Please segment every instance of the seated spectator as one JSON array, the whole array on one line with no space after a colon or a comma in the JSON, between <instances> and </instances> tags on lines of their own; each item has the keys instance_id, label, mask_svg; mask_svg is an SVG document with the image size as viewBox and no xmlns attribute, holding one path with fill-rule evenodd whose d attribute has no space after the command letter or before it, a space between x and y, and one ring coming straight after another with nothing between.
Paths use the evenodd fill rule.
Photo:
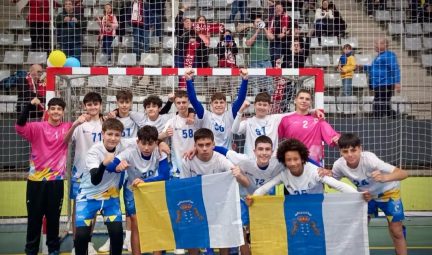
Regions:
<instances>
[{"instance_id":1,"label":"seated spectator","mask_svg":"<svg viewBox=\"0 0 432 255\"><path fill-rule=\"evenodd\" d=\"M241 22L245 22L245 17L247 5L247 0L234 0L231 5L231 13L229 18L229 22L232 23L234 22L235 17L238 12L240 12L240 20Z\"/></svg>"},{"instance_id":2,"label":"seated spectator","mask_svg":"<svg viewBox=\"0 0 432 255\"><path fill-rule=\"evenodd\" d=\"M274 39L270 41L270 52L272 64L273 68L275 65L275 61L281 57L282 43L285 40L287 32L289 32L291 19L285 11L283 5L280 3L275 3L274 13L269 21L269 31L274 35Z\"/></svg>"},{"instance_id":3,"label":"seated spectator","mask_svg":"<svg viewBox=\"0 0 432 255\"><path fill-rule=\"evenodd\" d=\"M374 11L377 10L384 10L385 8L386 0L365 0L366 4L367 13L371 19L372 17L373 19Z\"/></svg>"},{"instance_id":4,"label":"seated spectator","mask_svg":"<svg viewBox=\"0 0 432 255\"><path fill-rule=\"evenodd\" d=\"M315 23L316 36L319 37L327 35L328 31L332 31L333 21L334 23L334 17L333 12L329 7L329 3L327 0L323 0L320 8L316 9L315 15L315 19L314 23Z\"/></svg>"},{"instance_id":5,"label":"seated spectator","mask_svg":"<svg viewBox=\"0 0 432 255\"><path fill-rule=\"evenodd\" d=\"M101 28L99 38L99 40L102 40L102 53L106 55L108 61L108 65L112 64L112 54L113 50L112 47L112 43L116 35L116 30L118 26L117 18L116 17L113 13L112 6L111 4L105 4L104 9L104 15L101 20L99 17L97 19Z\"/></svg>"},{"instance_id":6,"label":"seated spectator","mask_svg":"<svg viewBox=\"0 0 432 255\"><path fill-rule=\"evenodd\" d=\"M218 67L227 67L231 68L236 67L236 56L238 52L238 49L233 36L230 30L225 30L223 34L221 34L220 39L220 41L217 46L218 62Z\"/></svg>"},{"instance_id":7,"label":"seated spectator","mask_svg":"<svg viewBox=\"0 0 432 255\"><path fill-rule=\"evenodd\" d=\"M209 55L208 47L210 43L210 36L207 24L207 19L203 16L199 16L193 26L196 35L196 51L195 58L193 62L193 67L198 68L202 68L209 67L208 57Z\"/></svg>"},{"instance_id":8,"label":"seated spectator","mask_svg":"<svg viewBox=\"0 0 432 255\"><path fill-rule=\"evenodd\" d=\"M347 26L346 22L345 22L340 13L338 9L337 11L336 5L332 2L330 2L329 7L330 10L332 10L334 18L333 25L333 31L329 31L329 35L336 36L345 36L345 33Z\"/></svg>"},{"instance_id":9,"label":"seated spectator","mask_svg":"<svg viewBox=\"0 0 432 255\"><path fill-rule=\"evenodd\" d=\"M72 0L65 0L63 10L63 12L58 15L55 22L57 30L58 41L60 45L60 47L66 55L68 57L74 57L80 60L81 52L82 22L80 18L81 16L80 14L75 12L73 2Z\"/></svg>"},{"instance_id":10,"label":"seated spectator","mask_svg":"<svg viewBox=\"0 0 432 255\"><path fill-rule=\"evenodd\" d=\"M150 49L150 36L149 17L148 4L142 0L132 2L131 15L131 21L133 32L133 51L136 55L138 63L142 52L148 53Z\"/></svg>"}]
</instances>

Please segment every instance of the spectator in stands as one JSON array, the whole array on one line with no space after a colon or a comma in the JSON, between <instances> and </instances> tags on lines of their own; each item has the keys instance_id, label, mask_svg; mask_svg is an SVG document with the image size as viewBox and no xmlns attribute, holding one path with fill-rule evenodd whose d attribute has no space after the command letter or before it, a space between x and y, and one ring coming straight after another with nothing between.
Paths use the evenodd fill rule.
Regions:
<instances>
[{"instance_id":1,"label":"spectator in stands","mask_svg":"<svg viewBox=\"0 0 432 255\"><path fill-rule=\"evenodd\" d=\"M238 52L238 49L233 36L230 30L225 30L223 34L221 34L220 39L220 41L217 46L218 60L218 67L227 67L231 68L236 67L236 56Z\"/></svg>"},{"instance_id":2,"label":"spectator in stands","mask_svg":"<svg viewBox=\"0 0 432 255\"><path fill-rule=\"evenodd\" d=\"M210 36L207 24L207 19L203 16L199 16L193 26L196 35L196 51L193 67L200 68L209 67L208 56L209 56L209 52L208 47L210 43Z\"/></svg>"},{"instance_id":3,"label":"spectator in stands","mask_svg":"<svg viewBox=\"0 0 432 255\"><path fill-rule=\"evenodd\" d=\"M375 117L385 117L383 116L395 117L395 113L391 108L390 100L395 90L400 92L400 71L396 54L388 49L389 43L387 39L383 38L379 38L375 40L374 45L375 50L378 54L370 66L365 68L367 69L369 76L370 84L374 92L373 112Z\"/></svg>"},{"instance_id":4,"label":"spectator in stands","mask_svg":"<svg viewBox=\"0 0 432 255\"><path fill-rule=\"evenodd\" d=\"M287 36L282 46L282 53L283 59L280 59L281 65L282 68L301 68L305 66L306 61L309 56L311 36L315 33L314 29L310 29L306 37L301 37L299 29L296 25L294 33L295 32L294 41L292 44L292 36L290 35ZM294 56L294 62L292 61Z\"/></svg>"},{"instance_id":5,"label":"spectator in stands","mask_svg":"<svg viewBox=\"0 0 432 255\"><path fill-rule=\"evenodd\" d=\"M195 33L192 29L192 20L189 18L184 18L184 13L188 8L187 4L182 4L182 6L179 10L179 12L175 20L175 33L177 37L177 44L175 50L175 54L174 58L175 62L175 67L184 67L184 63L187 46L195 40Z\"/></svg>"},{"instance_id":6,"label":"spectator in stands","mask_svg":"<svg viewBox=\"0 0 432 255\"><path fill-rule=\"evenodd\" d=\"M345 33L347 26L346 22L345 22L340 13L338 9L337 11L336 5L332 2L330 2L329 5L329 9L332 10L334 18L333 23L333 30L331 31L329 31L331 36L345 36Z\"/></svg>"},{"instance_id":7,"label":"spectator in stands","mask_svg":"<svg viewBox=\"0 0 432 255\"><path fill-rule=\"evenodd\" d=\"M341 55L337 69L340 73L340 75L342 80L343 88L343 95L346 96L352 96L352 81L356 64L354 55L352 47L350 44L345 44L343 47L343 54Z\"/></svg>"},{"instance_id":8,"label":"spectator in stands","mask_svg":"<svg viewBox=\"0 0 432 255\"><path fill-rule=\"evenodd\" d=\"M377 10L384 10L385 8L386 0L367 0L365 1L366 3L367 13L371 19L372 18L373 18L374 11Z\"/></svg>"},{"instance_id":9,"label":"spectator in stands","mask_svg":"<svg viewBox=\"0 0 432 255\"><path fill-rule=\"evenodd\" d=\"M40 120L43 116L45 103L46 93L46 89L45 82L43 76L43 70L42 66L38 64L33 64L30 68L28 73L26 77L17 84L17 92L18 96L17 105L17 112L20 113L28 103L34 98L38 98L41 103L37 105L29 105L29 117L31 118Z\"/></svg>"},{"instance_id":10,"label":"spectator in stands","mask_svg":"<svg viewBox=\"0 0 432 255\"><path fill-rule=\"evenodd\" d=\"M112 43L116 35L116 30L118 26L118 22L116 17L113 13L112 6L111 4L105 4L104 9L104 15L101 20L99 17L97 19L101 28L100 33L99 40L102 40L102 53L106 55L107 56L108 64L111 65L112 63Z\"/></svg>"},{"instance_id":11,"label":"spectator in stands","mask_svg":"<svg viewBox=\"0 0 432 255\"><path fill-rule=\"evenodd\" d=\"M57 40L59 43L61 48L65 54L69 57L74 57L80 60L81 53L82 23L80 14L74 11L74 4L72 0L65 0L62 13L58 14L56 21L57 34L58 38Z\"/></svg>"},{"instance_id":12,"label":"spectator in stands","mask_svg":"<svg viewBox=\"0 0 432 255\"><path fill-rule=\"evenodd\" d=\"M245 17L247 5L247 0L233 0L231 6L231 13L229 18L229 22L232 23L234 22L235 17L238 12L240 12L240 20L241 22L245 22Z\"/></svg>"},{"instance_id":13,"label":"spectator in stands","mask_svg":"<svg viewBox=\"0 0 432 255\"><path fill-rule=\"evenodd\" d=\"M153 29L154 33L153 35L162 39L162 19L164 12L165 0L148 0L147 2L149 5L149 15L150 13L149 19L149 23L150 25Z\"/></svg>"},{"instance_id":14,"label":"spectator in stands","mask_svg":"<svg viewBox=\"0 0 432 255\"><path fill-rule=\"evenodd\" d=\"M290 29L290 23L291 19L285 11L283 6L280 2L275 4L274 15L270 18L269 23L269 30L273 35L274 39L270 41L270 52L272 64L273 68L275 65L275 61L281 57L282 43L285 40L286 36Z\"/></svg>"},{"instance_id":15,"label":"spectator in stands","mask_svg":"<svg viewBox=\"0 0 432 255\"><path fill-rule=\"evenodd\" d=\"M321 3L321 7L317 9L316 10L315 15L315 19L314 23L315 23L316 36L319 37L327 35L328 31L332 31L333 21L334 23L334 17L333 12L329 7L329 3L327 0L323 0Z\"/></svg>"},{"instance_id":16,"label":"spectator in stands","mask_svg":"<svg viewBox=\"0 0 432 255\"><path fill-rule=\"evenodd\" d=\"M422 22L427 23L432 23L432 4L426 3L423 8Z\"/></svg>"},{"instance_id":17,"label":"spectator in stands","mask_svg":"<svg viewBox=\"0 0 432 255\"><path fill-rule=\"evenodd\" d=\"M149 52L150 48L150 34L149 17L148 4L142 0L132 2L131 13L131 21L133 32L133 39L134 37L133 46L133 51L136 55L137 61L139 62L142 52Z\"/></svg>"}]
</instances>

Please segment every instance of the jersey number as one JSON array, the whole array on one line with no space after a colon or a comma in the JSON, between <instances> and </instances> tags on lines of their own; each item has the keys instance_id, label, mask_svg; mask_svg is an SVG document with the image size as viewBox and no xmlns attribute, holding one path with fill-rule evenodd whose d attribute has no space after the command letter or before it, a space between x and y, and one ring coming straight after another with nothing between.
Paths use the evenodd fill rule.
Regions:
<instances>
[{"instance_id":1,"label":"jersey number","mask_svg":"<svg viewBox=\"0 0 432 255\"><path fill-rule=\"evenodd\" d=\"M218 131L222 133L223 131L224 133L224 127L221 125L217 125L219 124L215 123L214 126L215 131Z\"/></svg>"},{"instance_id":2,"label":"jersey number","mask_svg":"<svg viewBox=\"0 0 432 255\"><path fill-rule=\"evenodd\" d=\"M182 137L185 138L189 138L187 137L192 138L193 136L193 130L191 129L183 129L182 132Z\"/></svg>"},{"instance_id":3,"label":"jersey number","mask_svg":"<svg viewBox=\"0 0 432 255\"><path fill-rule=\"evenodd\" d=\"M357 187L369 185L368 181L365 179L360 181L354 180L353 181L354 185Z\"/></svg>"},{"instance_id":4,"label":"jersey number","mask_svg":"<svg viewBox=\"0 0 432 255\"><path fill-rule=\"evenodd\" d=\"M102 137L101 133L92 133L93 139L94 144L96 142L102 141Z\"/></svg>"},{"instance_id":5,"label":"jersey number","mask_svg":"<svg viewBox=\"0 0 432 255\"><path fill-rule=\"evenodd\" d=\"M308 121L304 120L306 121L303 121L303 128L306 129L308 128Z\"/></svg>"},{"instance_id":6,"label":"jersey number","mask_svg":"<svg viewBox=\"0 0 432 255\"><path fill-rule=\"evenodd\" d=\"M305 190L294 190L294 194L297 195L307 194L307 191Z\"/></svg>"},{"instance_id":7,"label":"jersey number","mask_svg":"<svg viewBox=\"0 0 432 255\"><path fill-rule=\"evenodd\" d=\"M265 180L266 179L255 179L256 183L255 182L256 186L262 186L264 184Z\"/></svg>"},{"instance_id":8,"label":"jersey number","mask_svg":"<svg viewBox=\"0 0 432 255\"><path fill-rule=\"evenodd\" d=\"M266 135L265 128L266 127L261 127L263 128L258 128L255 130L257 135L259 136L264 135Z\"/></svg>"},{"instance_id":9,"label":"jersey number","mask_svg":"<svg viewBox=\"0 0 432 255\"><path fill-rule=\"evenodd\" d=\"M155 172L153 170L149 170L146 172L142 173L141 178L144 179L145 179L154 175Z\"/></svg>"},{"instance_id":10,"label":"jersey number","mask_svg":"<svg viewBox=\"0 0 432 255\"><path fill-rule=\"evenodd\" d=\"M129 137L132 135L130 134L131 128L128 128L126 129L122 132L122 137Z\"/></svg>"}]
</instances>

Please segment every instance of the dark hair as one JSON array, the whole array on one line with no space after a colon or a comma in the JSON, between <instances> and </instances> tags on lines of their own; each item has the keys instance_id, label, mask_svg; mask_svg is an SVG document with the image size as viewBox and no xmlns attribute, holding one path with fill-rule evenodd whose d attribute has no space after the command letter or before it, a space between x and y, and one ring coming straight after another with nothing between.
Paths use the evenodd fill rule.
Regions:
<instances>
[{"instance_id":1,"label":"dark hair","mask_svg":"<svg viewBox=\"0 0 432 255\"><path fill-rule=\"evenodd\" d=\"M161 99L157 96L156 95L152 95L148 96L145 100L144 98L143 104L145 109L146 107L151 105L152 104L156 105L160 108L162 107L162 103L163 103Z\"/></svg>"},{"instance_id":2,"label":"dark hair","mask_svg":"<svg viewBox=\"0 0 432 255\"><path fill-rule=\"evenodd\" d=\"M110 119L105 120L102 125L102 131L105 132L108 130L113 130L121 132L123 132L124 126L122 122L120 120L112 118L108 118Z\"/></svg>"},{"instance_id":3,"label":"dark hair","mask_svg":"<svg viewBox=\"0 0 432 255\"><path fill-rule=\"evenodd\" d=\"M224 41L225 39L225 32L230 32L228 33L232 36L232 40L234 43L234 38L233 34L231 30L227 29L224 28L223 32L220 33L220 38L219 36L220 41Z\"/></svg>"},{"instance_id":4,"label":"dark hair","mask_svg":"<svg viewBox=\"0 0 432 255\"><path fill-rule=\"evenodd\" d=\"M303 165L307 162L309 154L309 152L307 148L303 143L296 139L288 139L279 144L277 151L277 158L279 162L286 166L285 163L285 156L286 152L291 151L297 151L300 155Z\"/></svg>"},{"instance_id":5,"label":"dark hair","mask_svg":"<svg viewBox=\"0 0 432 255\"><path fill-rule=\"evenodd\" d=\"M224 93L220 92L218 92L214 93L211 97L211 102L215 101L216 100L222 100L226 101L226 97Z\"/></svg>"},{"instance_id":6,"label":"dark hair","mask_svg":"<svg viewBox=\"0 0 432 255\"><path fill-rule=\"evenodd\" d=\"M63 111L66 107L66 104L64 100L61 98L53 97L55 98L50 99L48 103L48 109L51 106L58 106L62 107Z\"/></svg>"},{"instance_id":7,"label":"dark hair","mask_svg":"<svg viewBox=\"0 0 432 255\"><path fill-rule=\"evenodd\" d=\"M175 98L179 98L184 97L188 98L187 92L183 90L177 90L175 93Z\"/></svg>"},{"instance_id":8,"label":"dark hair","mask_svg":"<svg viewBox=\"0 0 432 255\"><path fill-rule=\"evenodd\" d=\"M131 91L129 90L119 90L116 95L116 99L117 101L122 100L127 100L132 101L133 97L133 95Z\"/></svg>"},{"instance_id":9,"label":"dark hair","mask_svg":"<svg viewBox=\"0 0 432 255\"><path fill-rule=\"evenodd\" d=\"M298 90L297 95L296 93L296 98L302 93L306 93L310 95L312 99L313 97L312 92L309 90L303 88L303 89Z\"/></svg>"},{"instance_id":10,"label":"dark hair","mask_svg":"<svg viewBox=\"0 0 432 255\"><path fill-rule=\"evenodd\" d=\"M91 102L95 103L96 102L102 103L102 98L100 94L95 92L90 92L86 94L83 99L83 103L85 104Z\"/></svg>"},{"instance_id":11,"label":"dark hair","mask_svg":"<svg viewBox=\"0 0 432 255\"><path fill-rule=\"evenodd\" d=\"M255 103L260 102L269 102L267 103L271 104L271 96L266 92L260 92L262 93L258 93L255 98Z\"/></svg>"},{"instance_id":12,"label":"dark hair","mask_svg":"<svg viewBox=\"0 0 432 255\"><path fill-rule=\"evenodd\" d=\"M347 49L352 50L353 49L351 45L349 44L345 44L343 47L343 49Z\"/></svg>"},{"instance_id":13,"label":"dark hair","mask_svg":"<svg viewBox=\"0 0 432 255\"><path fill-rule=\"evenodd\" d=\"M201 139L211 139L211 141L214 141L214 136L213 132L209 129L205 128L201 128L197 130L196 130L194 134L194 141L196 142Z\"/></svg>"},{"instance_id":14,"label":"dark hair","mask_svg":"<svg viewBox=\"0 0 432 255\"><path fill-rule=\"evenodd\" d=\"M361 146L361 141L359 137L356 134L352 133L344 133L339 137L338 142L339 149L344 149L352 147L354 148L358 146Z\"/></svg>"},{"instance_id":15,"label":"dark hair","mask_svg":"<svg viewBox=\"0 0 432 255\"><path fill-rule=\"evenodd\" d=\"M137 134L137 137L140 142L145 143L149 143L156 142L158 139L158 131L156 127L148 125L146 125L139 129L139 130Z\"/></svg>"},{"instance_id":16,"label":"dark hair","mask_svg":"<svg viewBox=\"0 0 432 255\"><path fill-rule=\"evenodd\" d=\"M273 143L271 139L272 138L267 137L269 136L262 135L258 137L257 137L255 141L255 149L259 143L265 143L270 144L273 148Z\"/></svg>"}]
</instances>

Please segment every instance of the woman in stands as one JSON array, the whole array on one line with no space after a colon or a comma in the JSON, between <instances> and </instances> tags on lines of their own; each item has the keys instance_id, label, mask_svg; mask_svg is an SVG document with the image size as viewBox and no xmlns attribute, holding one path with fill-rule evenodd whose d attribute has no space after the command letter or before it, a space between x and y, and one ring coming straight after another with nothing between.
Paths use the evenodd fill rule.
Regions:
<instances>
[{"instance_id":1,"label":"woman in stands","mask_svg":"<svg viewBox=\"0 0 432 255\"><path fill-rule=\"evenodd\" d=\"M329 5L329 9L332 10L334 18L334 24L333 31L329 31L329 35L338 36L345 36L345 31L347 27L347 25L340 13L338 9L337 11L336 5L332 2L330 2Z\"/></svg>"},{"instance_id":2,"label":"woman in stands","mask_svg":"<svg viewBox=\"0 0 432 255\"><path fill-rule=\"evenodd\" d=\"M210 44L210 36L205 16L199 16L193 26L195 32L197 36L196 37L196 52L193 67L200 68L202 68L209 67L208 58L209 52L208 48Z\"/></svg>"},{"instance_id":3,"label":"woman in stands","mask_svg":"<svg viewBox=\"0 0 432 255\"><path fill-rule=\"evenodd\" d=\"M82 25L81 18L80 14L75 12L74 7L74 2L71 0L65 0L64 5L63 12L59 14L56 19L56 25L57 31L58 41L62 50L63 50L67 57L74 57L80 60L81 52L81 45Z\"/></svg>"},{"instance_id":4,"label":"woman in stands","mask_svg":"<svg viewBox=\"0 0 432 255\"><path fill-rule=\"evenodd\" d=\"M236 67L236 56L238 52L238 49L236 44L234 40L234 37L231 31L226 29L220 36L220 41L217 46L218 62L218 67L223 67L221 68L227 67L231 68Z\"/></svg>"},{"instance_id":5,"label":"woman in stands","mask_svg":"<svg viewBox=\"0 0 432 255\"><path fill-rule=\"evenodd\" d=\"M316 8L315 17L315 22L314 20L316 33L315 32L316 37L319 37L327 35L329 29L330 31L334 21L334 17L333 12L329 7L329 1L325 0L321 1L321 7L317 9Z\"/></svg>"}]
</instances>

